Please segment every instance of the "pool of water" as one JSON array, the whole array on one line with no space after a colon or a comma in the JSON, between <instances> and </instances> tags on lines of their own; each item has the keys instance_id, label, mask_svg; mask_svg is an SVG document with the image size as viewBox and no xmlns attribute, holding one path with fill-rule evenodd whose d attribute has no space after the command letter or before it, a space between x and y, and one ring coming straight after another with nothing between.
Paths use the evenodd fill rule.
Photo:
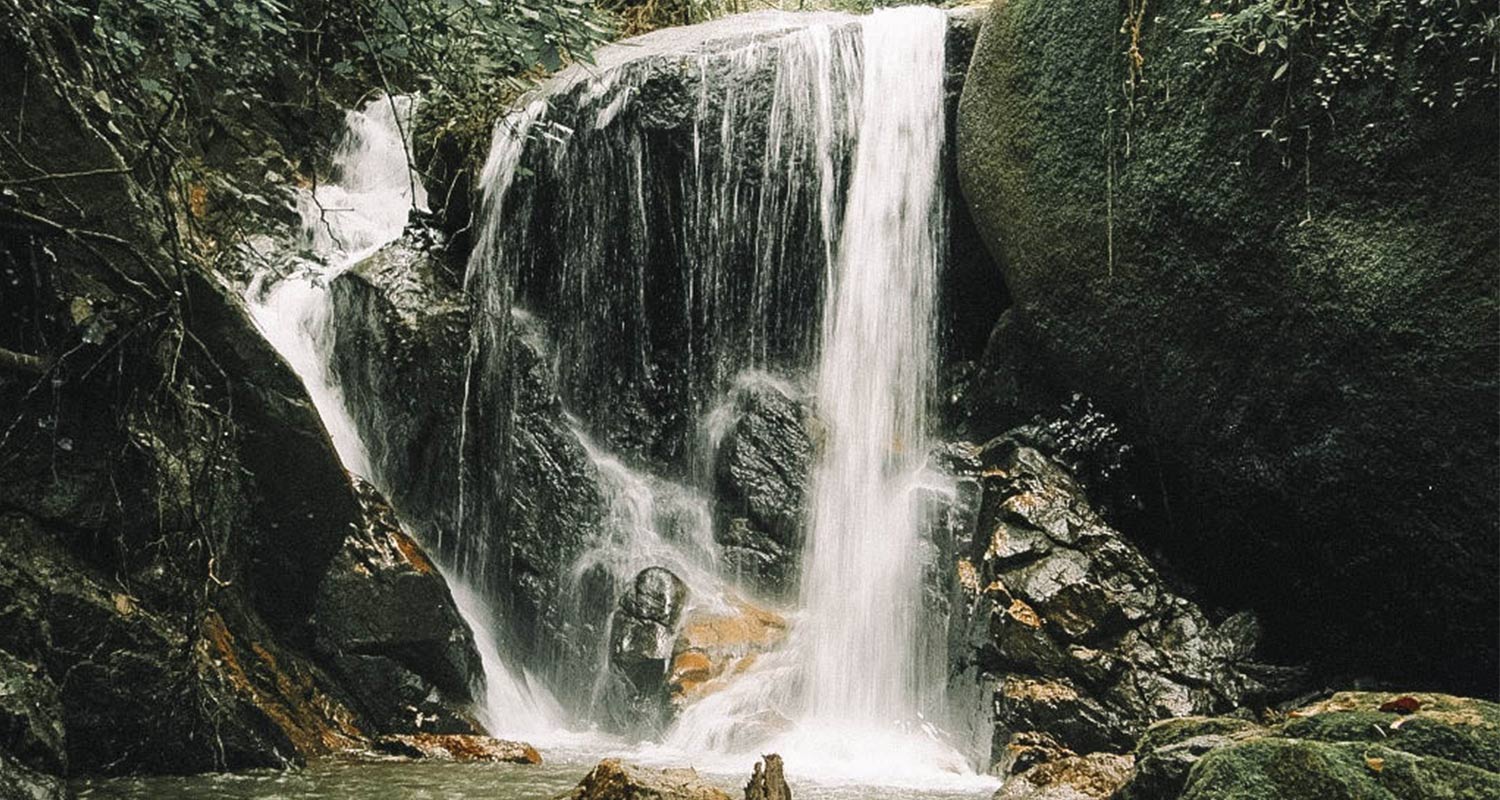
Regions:
<instances>
[{"instance_id":1,"label":"pool of water","mask_svg":"<svg viewBox=\"0 0 1500 800\"><path fill-rule=\"evenodd\" d=\"M545 764L533 765L361 761L334 759L312 762L305 768L281 771L267 770L182 777L161 776L79 780L72 784L80 800L347 800L454 800L476 798L487 800L544 800L569 792L605 753L544 753ZM989 800L995 786L986 783L930 789L913 787L823 783L794 776L788 780L798 800ZM724 789L733 797L740 797L753 765L747 762L742 775L704 773L704 779Z\"/></svg>"}]
</instances>

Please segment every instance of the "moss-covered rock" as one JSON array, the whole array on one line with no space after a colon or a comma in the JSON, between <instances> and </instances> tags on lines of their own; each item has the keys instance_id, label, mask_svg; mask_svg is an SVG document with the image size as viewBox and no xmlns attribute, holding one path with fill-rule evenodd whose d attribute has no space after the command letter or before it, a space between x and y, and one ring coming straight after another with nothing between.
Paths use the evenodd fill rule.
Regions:
<instances>
[{"instance_id":1,"label":"moss-covered rock","mask_svg":"<svg viewBox=\"0 0 1500 800\"><path fill-rule=\"evenodd\" d=\"M1118 796L1122 800L1160 800L1164 798L1398 798L1420 800L1427 798L1475 798L1500 796L1500 773L1495 759L1500 742L1500 705L1482 700L1435 694L1346 692L1294 711L1280 724L1265 726L1234 718L1185 718L1160 722L1147 731L1137 745L1135 771Z\"/></svg>"},{"instance_id":2,"label":"moss-covered rock","mask_svg":"<svg viewBox=\"0 0 1500 800\"><path fill-rule=\"evenodd\" d=\"M1267 738L1244 742L1210 752L1192 768L1181 800L1260 800L1274 797L1283 800L1438 800L1486 800L1500 795L1500 775L1440 758L1417 756L1375 744L1322 742L1294 739Z\"/></svg>"},{"instance_id":3,"label":"moss-covered rock","mask_svg":"<svg viewBox=\"0 0 1500 800\"><path fill-rule=\"evenodd\" d=\"M1418 3L1382 2L1351 19L1338 3L1299 4L1310 25L1288 35L1299 56L1287 61L1274 36L1259 57L1225 46L1222 57L1205 56L1204 17L1218 8L1183 0L1101 7L1071 0L1009 0L995 5L977 46L959 115L959 159L965 194L1016 302L1016 322L1027 328L1051 376L1123 420L1160 468L1150 481L1165 541L1228 606L1256 606L1284 645L1318 643L1328 664L1490 689L1497 669L1496 446L1496 308L1493 278L1497 255L1496 91L1458 93L1454 87L1494 80L1463 46L1426 47L1420 31L1450 32L1480 19L1479 3L1434 10ZM1344 57L1323 35L1332 31L1363 53L1335 90L1318 81Z\"/></svg>"}]
</instances>

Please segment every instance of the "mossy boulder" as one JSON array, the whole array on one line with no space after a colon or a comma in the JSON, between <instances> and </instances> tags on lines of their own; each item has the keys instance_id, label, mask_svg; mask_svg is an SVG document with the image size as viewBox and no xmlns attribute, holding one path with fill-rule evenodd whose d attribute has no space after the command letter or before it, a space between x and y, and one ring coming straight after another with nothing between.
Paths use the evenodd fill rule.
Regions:
<instances>
[{"instance_id":1,"label":"mossy boulder","mask_svg":"<svg viewBox=\"0 0 1500 800\"><path fill-rule=\"evenodd\" d=\"M1211 57L1205 18L1216 9L1185 0L1102 8L1075 0L997 1L976 48L959 113L959 166L967 200L1015 300L1015 317L1052 380L1089 395L1150 454L1149 498L1163 545L1228 607L1257 607L1284 651L1315 649L1326 665L1489 691L1497 668L1497 417L1495 266L1499 204L1496 91L1457 93L1494 80L1463 46L1423 46L1421 31L1450 33L1478 23L1478 3L1436 11L1393 1L1353 18L1336 3L1303 4L1311 22L1290 36L1300 55L1288 62L1274 38L1258 57L1227 45ZM1319 82L1344 53L1319 35L1336 33L1362 52L1334 90Z\"/></svg>"},{"instance_id":2,"label":"mossy boulder","mask_svg":"<svg viewBox=\"0 0 1500 800\"><path fill-rule=\"evenodd\" d=\"M1435 694L1347 692L1291 712L1283 722L1266 726L1235 718L1184 718L1164 721L1151 727L1137 744L1135 771L1118 796L1122 800L1161 800L1165 798L1383 798L1484 798L1500 796L1500 763L1500 705L1482 700Z\"/></svg>"}]
</instances>

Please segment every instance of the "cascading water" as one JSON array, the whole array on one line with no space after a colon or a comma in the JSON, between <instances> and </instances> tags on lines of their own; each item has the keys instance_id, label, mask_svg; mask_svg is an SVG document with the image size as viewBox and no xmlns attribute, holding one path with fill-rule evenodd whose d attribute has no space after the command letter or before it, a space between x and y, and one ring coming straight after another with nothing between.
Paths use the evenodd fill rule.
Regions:
<instances>
[{"instance_id":1,"label":"cascading water","mask_svg":"<svg viewBox=\"0 0 1500 800\"><path fill-rule=\"evenodd\" d=\"M934 305L942 252L945 16L932 9L881 11L869 17L753 15L645 37L601 53L597 67L566 72L500 124L487 168L482 232L466 280L487 325L473 333L465 424L470 442L503 443L505 391L513 384L503 355L509 304L524 303L549 322L563 400L590 433L582 438L617 511L647 529L626 552L597 546L572 563L576 574L611 559L617 584L650 560L683 572L699 601L724 595L733 576L707 574L683 553L713 554L712 540L649 552L666 539L648 507L640 465L700 474L728 423L718 398L745 372L814 373L823 434L807 528L800 605L789 642L721 690L685 708L663 743L670 752L725 754L736 765L749 753L780 750L795 773L931 783L935 772L961 773L969 769L938 732L943 677L916 650L925 637L917 494L928 445L924 411L934 380ZM476 478L463 537L494 529L505 488L479 447L465 448L466 473ZM664 93L697 98L695 104L653 102ZM642 419L699 420L694 425L641 423Z\"/></svg>"},{"instance_id":2,"label":"cascading water","mask_svg":"<svg viewBox=\"0 0 1500 800\"><path fill-rule=\"evenodd\" d=\"M943 50L946 27L941 14L876 14L864 26L863 112L852 179L823 328L816 403L829 433L814 481L813 519L808 538L802 599L808 628L807 713L811 718L863 724L915 719L920 678L913 648L922 611L917 527L909 483L926 458L925 408L933 382L933 312L942 230Z\"/></svg>"},{"instance_id":3,"label":"cascading water","mask_svg":"<svg viewBox=\"0 0 1500 800\"><path fill-rule=\"evenodd\" d=\"M289 275L269 268L254 276L247 291L247 305L260 331L301 377L347 470L375 484L387 494L393 476L382 475L351 413L350 399L332 371L332 357L339 333L328 285L336 276L402 236L412 209L426 209L427 196L419 178L409 166L407 138L416 104L412 98L382 95L346 115L344 135L333 157L334 180L298 194L296 206L302 220L298 244L313 257L297 262ZM485 673L483 701L476 711L485 727L519 732L552 729L560 717L555 703L530 675L513 673L501 659L492 610L461 572L443 565L458 609L474 633Z\"/></svg>"},{"instance_id":4,"label":"cascading water","mask_svg":"<svg viewBox=\"0 0 1500 800\"><path fill-rule=\"evenodd\" d=\"M942 260L945 16L934 9L908 8L868 16L755 14L642 37L560 75L499 122L480 181L479 226L463 284L471 313L450 525L435 528L457 600L486 658L486 724L507 736L597 720L598 684L610 665L607 616L637 570L666 566L686 582L693 608L729 609L753 592L725 567L710 462L733 421L723 398L745 380L815 388L817 456L803 536L800 591L788 641L683 710L658 744L635 752L638 757L740 772L752 753L780 751L795 775L836 780L973 785L972 771L940 735L943 675L917 651L936 621L924 603L919 504L928 441L924 410L934 381L934 298ZM338 333L325 288L332 277L399 235L421 187L411 179L401 132L410 108L384 98L350 117L350 135L337 156L339 179L304 198L305 238L321 259L302 275L258 277L249 295L258 321L307 382L348 466L384 488L404 478L380 473L356 434L381 435L364 414L357 430L346 403L382 400L343 394L328 365ZM518 341L557 385L537 387L517 363ZM535 515L571 503L565 518ZM536 604L537 586L556 594Z\"/></svg>"}]
</instances>

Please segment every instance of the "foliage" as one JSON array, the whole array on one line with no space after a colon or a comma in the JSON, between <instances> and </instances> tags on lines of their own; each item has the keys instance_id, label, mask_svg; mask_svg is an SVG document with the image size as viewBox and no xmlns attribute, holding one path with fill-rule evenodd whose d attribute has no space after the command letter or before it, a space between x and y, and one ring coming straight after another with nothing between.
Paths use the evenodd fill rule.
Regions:
<instances>
[{"instance_id":1,"label":"foliage","mask_svg":"<svg viewBox=\"0 0 1500 800\"><path fill-rule=\"evenodd\" d=\"M1287 106L1278 122L1285 122L1301 88L1310 91L1311 107L1329 114L1343 93L1376 80L1401 84L1412 100L1426 108L1457 108L1482 93L1497 91L1497 67L1500 63L1500 17L1491 6L1470 0L1230 0L1200 20L1192 32L1205 36L1205 54L1213 61L1235 53L1255 59L1269 75L1269 80L1287 85Z\"/></svg>"},{"instance_id":2,"label":"foliage","mask_svg":"<svg viewBox=\"0 0 1500 800\"><path fill-rule=\"evenodd\" d=\"M56 10L79 28L90 29L120 76L135 76L146 95L164 104L177 97L200 98L208 104L226 99L256 100L277 86L321 85L326 78L378 81L394 91L432 90L470 91L478 86L511 81L532 68L557 69L565 60L582 58L609 33L588 0L352 0L335 3L304 0L61 0Z\"/></svg>"}]
</instances>

